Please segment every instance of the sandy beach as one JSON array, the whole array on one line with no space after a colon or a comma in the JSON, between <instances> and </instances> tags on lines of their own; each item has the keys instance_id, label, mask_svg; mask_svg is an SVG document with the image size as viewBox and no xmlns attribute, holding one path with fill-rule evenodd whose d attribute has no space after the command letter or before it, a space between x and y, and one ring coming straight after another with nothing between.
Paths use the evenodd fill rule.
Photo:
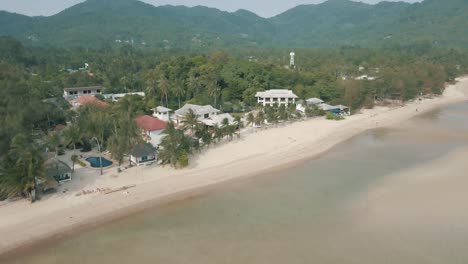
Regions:
<instances>
[{"instance_id":1,"label":"sandy beach","mask_svg":"<svg viewBox=\"0 0 468 264\"><path fill-rule=\"evenodd\" d=\"M85 168L77 168L73 181L62 185L58 193L46 196L39 202L32 204L26 201L22 201L0 204L0 234L6 238L0 241L0 256L21 248L26 248L42 240L53 239L69 235L74 231L100 224L138 211L172 199L179 199L214 185L236 179L258 175L285 168L303 160L312 158L330 149L337 144L369 129L394 126L419 114L435 109L444 105L468 100L468 77L458 79L457 84L448 86L442 97L409 103L405 106L393 108L379 107L369 110L365 110L342 121L332 121L321 118L281 125L252 133L241 134L241 138L212 147L193 157L189 168L181 170L156 165L145 167L135 167L118 174L115 168L105 170L105 174L100 176L98 171ZM84 190L111 189L134 184L134 188L105 195L97 193L75 196ZM368 196L377 197L375 201L393 206L383 193L379 187ZM412 193L408 190L398 190L399 195ZM450 184L455 185L458 178L453 177ZM407 188L419 188L416 182ZM392 186L393 182L382 186ZM433 185L441 183L434 180ZM445 191L451 191L448 186Z\"/></svg>"}]
</instances>

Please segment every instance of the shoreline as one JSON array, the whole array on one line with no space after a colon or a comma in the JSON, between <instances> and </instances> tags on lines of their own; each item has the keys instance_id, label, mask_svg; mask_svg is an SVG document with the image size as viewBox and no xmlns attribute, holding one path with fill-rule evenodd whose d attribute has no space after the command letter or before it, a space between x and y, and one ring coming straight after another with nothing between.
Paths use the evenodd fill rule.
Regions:
<instances>
[{"instance_id":1,"label":"shoreline","mask_svg":"<svg viewBox=\"0 0 468 264\"><path fill-rule=\"evenodd\" d=\"M76 197L72 191L68 193L59 193L34 204L21 201L0 205L0 234L9 238L7 242L0 242L0 260L28 251L37 246L44 247L58 240L89 230L106 223L118 220L160 205L183 200L209 192L216 186L260 175L264 175L287 169L308 160L319 157L340 143L371 129L394 126L413 117L447 105L468 100L468 77L461 77L456 85L448 85L443 96L410 103L402 107L392 108L378 107L347 118L343 121L335 121L316 119L298 122L245 135L240 139L207 149L204 153L196 155L188 168L183 170L175 170L165 167L137 167L126 171L116 179L109 170L103 177L97 177L95 172L83 169L83 176L72 183L85 188L117 187L131 183L138 185L126 195L119 192L107 195L95 195Z\"/></svg>"}]
</instances>

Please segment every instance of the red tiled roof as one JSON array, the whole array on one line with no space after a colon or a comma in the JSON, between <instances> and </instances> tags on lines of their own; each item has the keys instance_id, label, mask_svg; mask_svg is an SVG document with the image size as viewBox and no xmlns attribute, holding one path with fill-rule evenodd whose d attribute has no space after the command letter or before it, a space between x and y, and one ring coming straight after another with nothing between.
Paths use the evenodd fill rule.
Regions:
<instances>
[{"instance_id":1,"label":"red tiled roof","mask_svg":"<svg viewBox=\"0 0 468 264\"><path fill-rule=\"evenodd\" d=\"M92 95L84 95L82 96L81 96L77 99L76 99L75 103L77 104L84 105L94 103L92 104L97 104L103 106L108 106L108 103L101 100Z\"/></svg>"},{"instance_id":2,"label":"red tiled roof","mask_svg":"<svg viewBox=\"0 0 468 264\"><path fill-rule=\"evenodd\" d=\"M146 131L154 131L166 129L167 123L157 118L147 115L142 115L144 116L137 117L135 120L136 124L142 129Z\"/></svg>"}]
</instances>

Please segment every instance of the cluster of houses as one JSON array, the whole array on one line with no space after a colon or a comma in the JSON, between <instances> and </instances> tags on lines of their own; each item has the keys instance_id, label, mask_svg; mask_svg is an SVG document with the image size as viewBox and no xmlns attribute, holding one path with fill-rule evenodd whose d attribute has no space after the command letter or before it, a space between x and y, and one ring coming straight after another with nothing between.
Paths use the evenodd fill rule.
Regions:
<instances>
[{"instance_id":1,"label":"cluster of houses","mask_svg":"<svg viewBox=\"0 0 468 264\"><path fill-rule=\"evenodd\" d=\"M146 143L135 147L130 153L130 160L132 164L138 166L151 164L157 161L157 151L164 136L164 131L167 126L167 122L173 122L176 126L181 125L182 121L190 110L197 116L198 121L208 127L212 127L217 126L222 127L224 120L228 120L229 125L236 124L234 119L229 113L224 113L210 105L203 105L185 104L182 108L175 110L160 106L153 109L153 115L143 115L136 118L135 122L142 132ZM287 106L291 104L296 105L297 111L304 113L308 107L314 107L336 114L349 114L349 108L342 105L332 106L317 98L312 98L305 100L297 100L298 96L294 94L291 90L277 89L273 89L267 91L257 92L255 96L258 103L264 106L283 105ZM109 101L117 101L127 95L134 95L145 96L145 93L107 94L102 94L104 88L100 86L95 86L91 87L86 87L64 88L64 98L68 100L73 107L78 108L79 106L92 103L107 106L108 103L97 98L96 95L100 94L105 99Z\"/></svg>"},{"instance_id":2,"label":"cluster of houses","mask_svg":"<svg viewBox=\"0 0 468 264\"><path fill-rule=\"evenodd\" d=\"M273 89L268 91L256 92L257 103L264 106L283 105L287 106L291 104L296 104L296 110L304 114L307 108L317 107L319 109L336 114L345 115L349 115L350 111L349 107L342 105L338 105L334 106L327 104L322 100L318 98L310 98L306 100L297 100L298 96L294 94L291 90Z\"/></svg>"},{"instance_id":3,"label":"cluster of houses","mask_svg":"<svg viewBox=\"0 0 468 264\"><path fill-rule=\"evenodd\" d=\"M181 125L183 119L190 110L198 117L198 121L208 127L223 126L223 121L227 119L229 125L235 124L235 120L230 114L224 113L210 105L203 105L185 104L182 108L175 110L160 106L153 109L153 115L143 115L136 118L135 122L142 132L146 143L135 147L130 153L130 160L133 165L148 165L157 161L157 150L164 136L164 131L167 126L167 122L174 122L175 126ZM104 88L99 86L87 87L64 88L64 98L76 109L83 105L90 104L96 104L107 107L108 103L97 98L96 95L100 94L105 99L109 101L117 101L127 95L134 95L145 96L143 92L137 93L113 94L102 94Z\"/></svg>"}]
</instances>

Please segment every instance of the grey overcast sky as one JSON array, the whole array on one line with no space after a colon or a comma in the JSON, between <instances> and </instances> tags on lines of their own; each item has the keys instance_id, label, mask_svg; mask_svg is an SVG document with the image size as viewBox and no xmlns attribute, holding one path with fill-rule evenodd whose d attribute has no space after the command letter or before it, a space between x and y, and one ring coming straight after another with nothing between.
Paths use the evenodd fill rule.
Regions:
<instances>
[{"instance_id":1,"label":"grey overcast sky","mask_svg":"<svg viewBox=\"0 0 468 264\"><path fill-rule=\"evenodd\" d=\"M263 17L270 17L285 11L300 4L314 4L324 2L324 0L144 0L142 1L156 5L180 5L193 6L200 5L212 7L227 11L235 11L239 9L245 9L254 12ZM10 12L14 12L31 16L43 15L47 16L55 14L70 6L85 1L83 0L0 0L0 10L5 10ZM373 4L381 1L379 0L361 0L361 2L369 3ZM420 2L420 0L403 0L406 2Z\"/></svg>"}]
</instances>

